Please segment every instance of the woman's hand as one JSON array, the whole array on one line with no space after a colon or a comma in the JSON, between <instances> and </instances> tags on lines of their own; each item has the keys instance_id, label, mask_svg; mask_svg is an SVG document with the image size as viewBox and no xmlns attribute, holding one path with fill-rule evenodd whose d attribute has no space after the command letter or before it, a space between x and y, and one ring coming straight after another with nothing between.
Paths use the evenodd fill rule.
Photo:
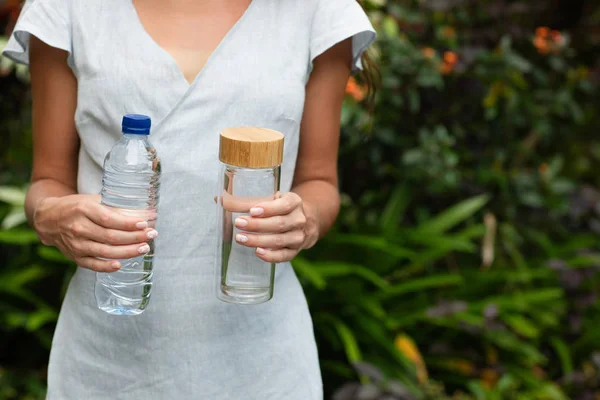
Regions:
<instances>
[{"instance_id":1,"label":"woman's hand","mask_svg":"<svg viewBox=\"0 0 600 400\"><path fill-rule=\"evenodd\" d=\"M56 246L65 256L74 261L80 266L99 272L113 272L121 268L120 263L115 260L134 258L146 253L150 250L147 241L156 237L158 232L148 226L148 222L138 217L126 216L100 204L100 197L89 195L70 195L65 197L53 198L46 198L40 202L34 213L34 227L44 244Z\"/></svg>"},{"instance_id":2,"label":"woman's hand","mask_svg":"<svg viewBox=\"0 0 600 400\"><path fill-rule=\"evenodd\" d=\"M256 256L267 262L278 263L290 261L298 254L300 250L312 247L319 238L318 224L314 223L314 217L310 211L312 209L295 193L291 192L283 194L278 194L274 200L258 204L250 209L250 216L238 217L235 221L235 227L244 232L237 233L235 238L236 242L244 246L256 248Z\"/></svg>"}]
</instances>

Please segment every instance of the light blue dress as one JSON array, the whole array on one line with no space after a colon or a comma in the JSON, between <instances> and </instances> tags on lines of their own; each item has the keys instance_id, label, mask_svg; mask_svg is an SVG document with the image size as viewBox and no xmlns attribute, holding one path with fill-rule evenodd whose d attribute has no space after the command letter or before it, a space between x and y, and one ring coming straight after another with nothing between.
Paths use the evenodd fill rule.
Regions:
<instances>
[{"instance_id":1,"label":"light blue dress","mask_svg":"<svg viewBox=\"0 0 600 400\"><path fill-rule=\"evenodd\" d=\"M78 81L78 106L74 117L81 141L78 175L78 193L97 194L101 190L102 164L106 154L119 138L121 116L129 112L151 115L153 126L150 138L157 150L163 165L153 292L147 312L135 317L112 316L96 309L93 272L79 267L71 282L63 304L52 345L48 379L50 400L141 400L320 400L324 396L312 323L303 291L290 264L277 266L274 299L258 306L236 306L216 300L214 272L216 210L213 199L218 177L218 134L223 128L241 125L267 127L286 134L281 190L290 191L296 161L306 85L314 58L340 41L353 36L355 66L360 67L359 57L376 37L372 27L356 0L253 0L247 11L222 41L192 85L187 82L173 58L154 42L141 25L131 0L28 0L4 54L18 62L27 63L29 38L32 34L51 46L69 51L69 63Z\"/></svg>"}]
</instances>

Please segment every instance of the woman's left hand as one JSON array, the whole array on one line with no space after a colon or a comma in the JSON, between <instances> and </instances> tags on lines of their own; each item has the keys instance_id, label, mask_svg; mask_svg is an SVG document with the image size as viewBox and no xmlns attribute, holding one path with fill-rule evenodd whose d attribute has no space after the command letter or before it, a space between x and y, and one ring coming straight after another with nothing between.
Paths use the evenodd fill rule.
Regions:
<instances>
[{"instance_id":1,"label":"woman's left hand","mask_svg":"<svg viewBox=\"0 0 600 400\"><path fill-rule=\"evenodd\" d=\"M235 219L235 227L242 231L236 234L235 239L237 243L244 246L256 248L256 256L267 262L278 263L290 261L303 249L312 247L319 238L317 224L308 222L315 219L308 217L306 211L307 205L296 193L290 192L277 195L275 200L258 204L250 209L250 216L242 216Z\"/></svg>"}]
</instances>

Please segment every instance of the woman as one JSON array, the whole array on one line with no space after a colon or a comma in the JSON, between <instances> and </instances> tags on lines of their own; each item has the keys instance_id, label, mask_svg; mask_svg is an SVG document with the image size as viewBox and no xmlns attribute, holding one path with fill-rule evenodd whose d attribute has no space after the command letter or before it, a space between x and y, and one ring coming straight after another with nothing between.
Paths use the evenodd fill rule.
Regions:
<instances>
[{"instance_id":1,"label":"woman","mask_svg":"<svg viewBox=\"0 0 600 400\"><path fill-rule=\"evenodd\" d=\"M34 159L32 183L26 202L27 215L44 243L55 246L80 265L66 294L55 334L50 358L48 399L220 399L288 399L307 400L323 398L316 346L307 304L290 262L300 250L311 247L331 226L339 209L336 168L340 113L346 80L376 35L356 0L28 0L4 54L17 61L30 64L33 98ZM256 256L278 264L274 300L259 306L236 306L219 302L213 294L215 211L212 191L217 178L218 133L224 128L240 125L266 127L286 134L280 199L255 205L255 216L247 218L245 230L253 232L243 244L257 249ZM119 137L121 115L135 112L149 115L153 121L151 139L162 161L161 201L156 232L143 221L113 213L99 204L103 158ZM145 241L157 235L153 296L147 311L138 317L115 317L97 310L94 298L94 271L116 271L120 264L99 259L127 259L145 251Z\"/></svg>"}]
</instances>

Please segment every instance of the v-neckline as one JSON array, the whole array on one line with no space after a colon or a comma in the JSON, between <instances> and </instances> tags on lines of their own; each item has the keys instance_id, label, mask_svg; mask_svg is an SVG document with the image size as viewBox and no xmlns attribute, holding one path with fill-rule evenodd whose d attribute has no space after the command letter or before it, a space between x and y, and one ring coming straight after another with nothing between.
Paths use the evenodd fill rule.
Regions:
<instances>
[{"instance_id":1,"label":"v-neckline","mask_svg":"<svg viewBox=\"0 0 600 400\"><path fill-rule=\"evenodd\" d=\"M191 84L187 79L181 67L173 55L161 46L158 43L148 32L139 16L138 12L133 0L128 0L130 10L138 28L149 45L159 51L167 58L185 87L187 92L198 82L217 57L222 49L242 24L250 13L254 5L259 0L251 0L249 5L243 13L223 37L211 53L203 66L197 74Z\"/></svg>"}]
</instances>

